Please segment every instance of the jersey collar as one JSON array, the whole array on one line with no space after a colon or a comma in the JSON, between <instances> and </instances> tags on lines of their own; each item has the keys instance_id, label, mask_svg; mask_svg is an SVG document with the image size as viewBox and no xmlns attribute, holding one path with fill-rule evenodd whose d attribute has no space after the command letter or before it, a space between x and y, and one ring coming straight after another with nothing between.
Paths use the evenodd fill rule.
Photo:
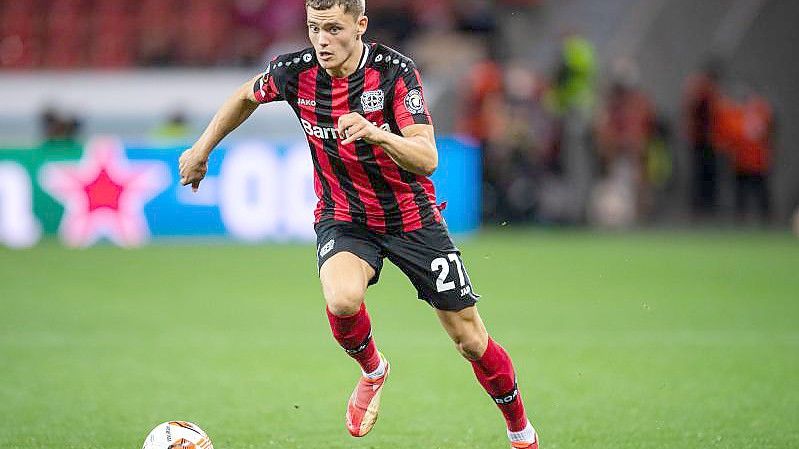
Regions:
<instances>
[{"instance_id":1,"label":"jersey collar","mask_svg":"<svg viewBox=\"0 0 799 449\"><path fill-rule=\"evenodd\" d=\"M365 43L363 43L363 47L364 47L360 61L357 70L362 70L366 65L370 52L370 46Z\"/></svg>"}]
</instances>

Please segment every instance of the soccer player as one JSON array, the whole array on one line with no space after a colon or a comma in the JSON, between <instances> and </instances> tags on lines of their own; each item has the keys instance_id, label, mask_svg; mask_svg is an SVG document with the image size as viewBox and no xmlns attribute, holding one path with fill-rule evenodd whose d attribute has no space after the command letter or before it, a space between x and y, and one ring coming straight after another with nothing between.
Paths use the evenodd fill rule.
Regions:
<instances>
[{"instance_id":1,"label":"soccer player","mask_svg":"<svg viewBox=\"0 0 799 449\"><path fill-rule=\"evenodd\" d=\"M538 449L537 434L527 418L519 392L511 359L503 348L489 337L476 308L477 298L457 249L453 244L436 202L433 184L428 178L437 167L437 151L431 118L425 102L420 76L412 60L385 46L363 41L368 22L364 0L306 0L307 26L312 48L274 58L260 75L245 83L223 104L197 142L179 158L181 183L197 190L206 172L209 154L222 139L241 124L262 103L285 100L294 109L308 138L315 172L315 190L319 200L315 213L319 275L333 335L349 356L356 360L363 371L347 404L346 425L352 436L362 437L371 430L377 419L382 389L391 370L387 359L377 350L364 300L368 286L378 283L384 257L396 265L416 287L419 298L431 304L460 353L469 361L479 382L493 399L507 422L507 432L513 448Z\"/></svg>"}]
</instances>

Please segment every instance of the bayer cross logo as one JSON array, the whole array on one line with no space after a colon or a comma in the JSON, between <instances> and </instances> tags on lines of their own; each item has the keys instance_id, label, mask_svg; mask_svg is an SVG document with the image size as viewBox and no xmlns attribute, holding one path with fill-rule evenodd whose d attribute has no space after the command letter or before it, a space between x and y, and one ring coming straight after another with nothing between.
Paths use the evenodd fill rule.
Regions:
<instances>
[{"instance_id":1,"label":"bayer cross logo","mask_svg":"<svg viewBox=\"0 0 799 449\"><path fill-rule=\"evenodd\" d=\"M407 93L404 101L405 107L410 114L419 114L424 113L425 109L424 102L421 92L417 89L413 89Z\"/></svg>"},{"instance_id":2,"label":"bayer cross logo","mask_svg":"<svg viewBox=\"0 0 799 449\"><path fill-rule=\"evenodd\" d=\"M365 113L380 111L384 108L384 94L382 90L376 90L372 91L368 91L363 93L361 99L363 109Z\"/></svg>"}]
</instances>

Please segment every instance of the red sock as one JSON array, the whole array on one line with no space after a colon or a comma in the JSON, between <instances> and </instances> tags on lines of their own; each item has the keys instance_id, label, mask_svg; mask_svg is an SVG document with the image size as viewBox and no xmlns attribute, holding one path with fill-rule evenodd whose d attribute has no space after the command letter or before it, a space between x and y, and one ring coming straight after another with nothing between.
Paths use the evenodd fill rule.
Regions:
<instances>
[{"instance_id":1,"label":"red sock","mask_svg":"<svg viewBox=\"0 0 799 449\"><path fill-rule=\"evenodd\" d=\"M518 391L512 362L506 351L489 337L487 349L479 360L471 362L476 376L479 382L496 403L505 418L509 430L513 432L521 431L526 427L527 421L521 396Z\"/></svg>"},{"instance_id":2,"label":"red sock","mask_svg":"<svg viewBox=\"0 0 799 449\"><path fill-rule=\"evenodd\" d=\"M332 313L328 307L327 311L327 315L334 337L350 356L358 362L365 373L369 373L374 371L379 367L380 359L375 344L371 336L371 329L370 318L363 303L360 309L356 314L349 316L337 316Z\"/></svg>"}]
</instances>

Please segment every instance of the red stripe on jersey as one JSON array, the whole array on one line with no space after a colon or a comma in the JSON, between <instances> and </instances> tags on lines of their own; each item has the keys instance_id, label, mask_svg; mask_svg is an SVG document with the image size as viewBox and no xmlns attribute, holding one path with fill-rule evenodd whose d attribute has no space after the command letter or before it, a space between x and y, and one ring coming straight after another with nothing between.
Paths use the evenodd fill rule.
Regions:
<instances>
[{"instance_id":1,"label":"red stripe on jersey","mask_svg":"<svg viewBox=\"0 0 799 449\"><path fill-rule=\"evenodd\" d=\"M359 162L355 142L346 145L342 145L343 136L337 140L339 157L346 161L347 172L352 181L353 186L363 205L366 215L366 223L368 227L379 232L385 232L385 217L382 207L363 167ZM332 78L332 115L335 127L338 128L338 119L350 112L349 101L349 82L347 78Z\"/></svg>"},{"instance_id":2,"label":"red stripe on jersey","mask_svg":"<svg viewBox=\"0 0 799 449\"><path fill-rule=\"evenodd\" d=\"M398 76L394 88L394 101L392 107L393 108L397 125L400 130L407 126L415 124L412 117L405 108L404 104L404 100L408 92L407 86L402 76Z\"/></svg>"},{"instance_id":3,"label":"red stripe on jersey","mask_svg":"<svg viewBox=\"0 0 799 449\"><path fill-rule=\"evenodd\" d=\"M320 219L325 207L320 177L325 175L325 179L331 187L331 196L334 202L334 219L344 221L351 221L347 200L335 176L332 175L333 171L327 154L324 150L322 139L308 134L308 142L320 165L322 173L314 172L314 183L315 191L319 199L315 213L316 222ZM319 66L300 73L298 83L298 98L309 99L316 98L316 83ZM318 122L316 114L311 110L302 109L301 118L314 125Z\"/></svg>"},{"instance_id":4,"label":"red stripe on jersey","mask_svg":"<svg viewBox=\"0 0 799 449\"><path fill-rule=\"evenodd\" d=\"M400 174L398 165L390 158L380 146L374 145L373 148L376 160L384 177L393 190L402 213L403 231L408 232L421 228L421 217L419 209L414 200L414 194L409 185L402 180ZM378 70L371 68L366 68L365 78L364 91L371 91L379 88L381 74ZM382 109L374 113L373 119L379 124L384 123L385 119Z\"/></svg>"}]
</instances>

